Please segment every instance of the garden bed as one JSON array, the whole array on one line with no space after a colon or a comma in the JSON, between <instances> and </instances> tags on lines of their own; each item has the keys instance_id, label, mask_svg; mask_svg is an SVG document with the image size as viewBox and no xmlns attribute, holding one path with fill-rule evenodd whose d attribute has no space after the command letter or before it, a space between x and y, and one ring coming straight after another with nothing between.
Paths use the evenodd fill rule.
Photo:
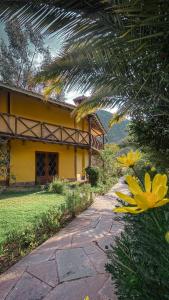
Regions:
<instances>
[{"instance_id":1,"label":"garden bed","mask_svg":"<svg viewBox=\"0 0 169 300\"><path fill-rule=\"evenodd\" d=\"M35 223L38 217L41 213L45 213L47 211L53 206L58 206L65 201L65 196L41 191L37 192L21 191L23 192L14 192L6 192L0 195L0 246L4 241L8 232L15 230L19 230L20 228L24 229L31 225Z\"/></svg>"},{"instance_id":2,"label":"garden bed","mask_svg":"<svg viewBox=\"0 0 169 300\"><path fill-rule=\"evenodd\" d=\"M84 210L92 203L92 199L89 185L79 187L72 191L67 191L67 193L62 195L55 193L50 193L45 191L33 192L6 192L0 195L0 262L0 273L4 272L6 269L20 259L20 258L28 253L54 234L77 214Z\"/></svg>"}]
</instances>

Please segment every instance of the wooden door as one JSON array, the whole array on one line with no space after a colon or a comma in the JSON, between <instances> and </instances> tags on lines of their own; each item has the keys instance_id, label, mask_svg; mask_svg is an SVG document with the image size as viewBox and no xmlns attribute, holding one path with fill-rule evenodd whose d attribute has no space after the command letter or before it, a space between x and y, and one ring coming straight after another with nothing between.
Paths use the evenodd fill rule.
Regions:
<instances>
[{"instance_id":1,"label":"wooden door","mask_svg":"<svg viewBox=\"0 0 169 300\"><path fill-rule=\"evenodd\" d=\"M48 152L36 152L36 183L43 184L45 184L52 181L54 177L58 176L58 153Z\"/></svg>"}]
</instances>

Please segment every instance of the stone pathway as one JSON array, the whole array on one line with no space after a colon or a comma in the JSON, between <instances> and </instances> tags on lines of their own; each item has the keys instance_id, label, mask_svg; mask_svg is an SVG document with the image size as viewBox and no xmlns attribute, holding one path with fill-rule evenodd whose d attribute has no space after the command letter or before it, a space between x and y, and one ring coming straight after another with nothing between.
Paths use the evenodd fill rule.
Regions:
<instances>
[{"instance_id":1,"label":"stone pathway","mask_svg":"<svg viewBox=\"0 0 169 300\"><path fill-rule=\"evenodd\" d=\"M56 235L48 240L16 264L0 277L0 300L83 300L85 295L89 295L91 300L115 300L117 299L113 292L113 288L110 276L105 270L105 265L107 258L105 251L105 246L113 243L114 236L120 233L123 226L113 219L113 214L112 209L116 203L114 191L117 190L127 189L121 180L107 195L97 197L92 206L82 213Z\"/></svg>"}]
</instances>

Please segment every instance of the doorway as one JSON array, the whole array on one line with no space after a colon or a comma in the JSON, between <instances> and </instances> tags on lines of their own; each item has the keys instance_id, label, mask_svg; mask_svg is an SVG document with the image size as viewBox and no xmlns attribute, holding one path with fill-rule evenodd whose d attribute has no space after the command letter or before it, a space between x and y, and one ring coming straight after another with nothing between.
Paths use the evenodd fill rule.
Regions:
<instances>
[{"instance_id":1,"label":"doorway","mask_svg":"<svg viewBox=\"0 0 169 300\"><path fill-rule=\"evenodd\" d=\"M36 183L43 184L45 184L52 181L54 177L58 176L58 153L48 152L36 152Z\"/></svg>"}]
</instances>

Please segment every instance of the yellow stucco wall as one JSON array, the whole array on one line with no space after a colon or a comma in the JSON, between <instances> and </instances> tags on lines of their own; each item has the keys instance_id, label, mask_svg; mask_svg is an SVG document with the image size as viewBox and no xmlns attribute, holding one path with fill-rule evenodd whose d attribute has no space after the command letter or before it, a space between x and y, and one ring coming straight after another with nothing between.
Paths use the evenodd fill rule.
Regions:
<instances>
[{"instance_id":1,"label":"yellow stucco wall","mask_svg":"<svg viewBox=\"0 0 169 300\"><path fill-rule=\"evenodd\" d=\"M70 179L75 178L79 179L79 177L84 176L84 170L88 165L88 151L85 149L77 148L77 155L76 153L77 161L76 165L77 167L77 171L75 175L75 166L74 162L75 158L74 147L72 146L59 145L47 143L26 141L14 139L10 141L11 148L10 155L10 174L15 176L17 182L35 182L35 151L56 152L59 154L59 178L66 178ZM76 128L88 131L88 123L86 119L76 123L74 119L71 115L71 111L54 105L46 102L41 101L29 96L16 92L10 92L10 113L16 115L28 118L58 125L62 125L66 127ZM0 112L8 112L7 96L8 92L4 90L0 90ZM10 182L14 182L12 178Z\"/></svg>"},{"instance_id":2,"label":"yellow stucco wall","mask_svg":"<svg viewBox=\"0 0 169 300\"><path fill-rule=\"evenodd\" d=\"M1 90L0 93L0 112L7 112L7 92Z\"/></svg>"},{"instance_id":3,"label":"yellow stucco wall","mask_svg":"<svg viewBox=\"0 0 169 300\"><path fill-rule=\"evenodd\" d=\"M77 152L77 174L80 174L80 176L85 176L85 168L88 166L89 162L89 158L88 151L84 149L78 149Z\"/></svg>"},{"instance_id":4,"label":"yellow stucco wall","mask_svg":"<svg viewBox=\"0 0 169 300\"><path fill-rule=\"evenodd\" d=\"M10 157L11 171L11 175L14 175L16 178L16 182L35 182L35 151L56 152L59 154L59 178L66 178L71 179L75 178L74 157L74 148L71 146L59 145L49 144L45 144L40 142L36 142L16 140L11 140L11 153ZM87 150L77 149L77 172L76 177L78 173L81 176L83 176L83 169L84 171L83 163L86 167L88 164L88 154ZM10 181L13 182L13 179Z\"/></svg>"},{"instance_id":5,"label":"yellow stucco wall","mask_svg":"<svg viewBox=\"0 0 169 300\"><path fill-rule=\"evenodd\" d=\"M46 101L38 100L36 98L32 97L16 92L10 92L10 113L12 114L21 116L27 118L58 125L62 125L66 127L75 128L75 127L82 130L88 130L88 124L86 120L83 120L76 124L74 119L71 115L71 111L61 107L59 107ZM0 112L7 112L7 91L1 90L0 93Z\"/></svg>"}]
</instances>

